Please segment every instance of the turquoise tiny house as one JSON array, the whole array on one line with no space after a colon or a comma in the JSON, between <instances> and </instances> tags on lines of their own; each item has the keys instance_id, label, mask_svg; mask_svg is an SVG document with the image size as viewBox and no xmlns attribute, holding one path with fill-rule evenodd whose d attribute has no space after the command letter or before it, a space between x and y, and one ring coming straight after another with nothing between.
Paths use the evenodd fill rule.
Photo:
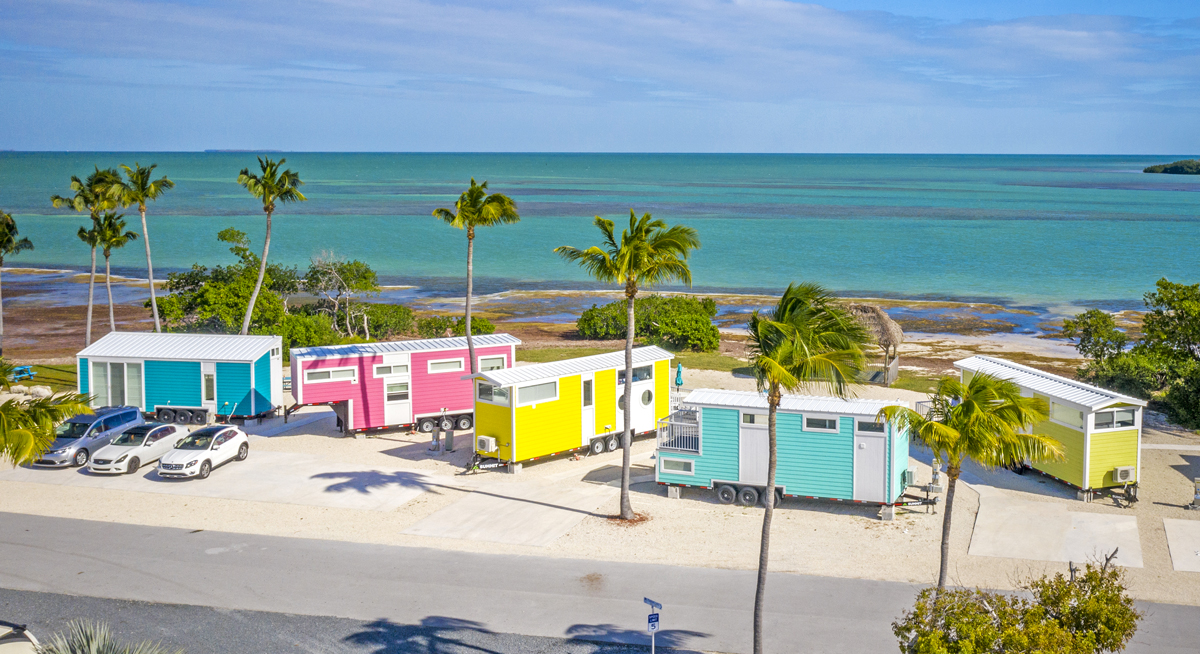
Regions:
<instances>
[{"instance_id":1,"label":"turquoise tiny house","mask_svg":"<svg viewBox=\"0 0 1200 654\"><path fill-rule=\"evenodd\" d=\"M875 418L884 406L906 406L901 401L847 400L821 397L785 396L777 412L777 454L776 485L785 496L843 500L891 505L900 502L905 489L909 450L907 433ZM763 393L701 389L690 392L678 410L660 424L655 479L662 485L716 489L720 502L754 504L766 486L768 454L767 401Z\"/></svg>"},{"instance_id":2,"label":"turquoise tiny house","mask_svg":"<svg viewBox=\"0 0 1200 654\"><path fill-rule=\"evenodd\" d=\"M133 405L165 422L203 424L212 416L248 417L261 415L283 405L281 354L281 337L268 335L233 335L111 332L77 354L79 392L92 396L92 406Z\"/></svg>"}]
</instances>

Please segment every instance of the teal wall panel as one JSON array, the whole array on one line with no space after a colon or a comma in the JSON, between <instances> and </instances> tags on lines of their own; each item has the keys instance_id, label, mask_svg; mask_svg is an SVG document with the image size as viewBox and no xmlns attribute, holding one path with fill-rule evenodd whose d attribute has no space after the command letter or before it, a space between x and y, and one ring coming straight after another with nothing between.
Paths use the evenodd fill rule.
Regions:
<instances>
[{"instance_id":1,"label":"teal wall panel","mask_svg":"<svg viewBox=\"0 0 1200 654\"><path fill-rule=\"evenodd\" d=\"M215 366L216 370L217 402L217 414L250 415L254 413L252 409L251 364L243 363L216 362Z\"/></svg>"},{"instance_id":2,"label":"teal wall panel","mask_svg":"<svg viewBox=\"0 0 1200 654\"><path fill-rule=\"evenodd\" d=\"M89 391L90 372L88 364L88 359L84 358L80 358L78 362L78 374L77 376L79 393L87 395Z\"/></svg>"},{"instance_id":3,"label":"teal wall panel","mask_svg":"<svg viewBox=\"0 0 1200 654\"><path fill-rule=\"evenodd\" d=\"M836 434L804 431L802 414L777 413L777 486L784 486L786 494L841 499L852 499L854 475L853 471L854 457L853 419L845 416L839 420L840 431Z\"/></svg>"},{"instance_id":4,"label":"teal wall panel","mask_svg":"<svg viewBox=\"0 0 1200 654\"><path fill-rule=\"evenodd\" d=\"M270 352L268 351L261 356L254 364L254 406L252 412L257 413L269 410L272 406L271 393L271 365Z\"/></svg>"},{"instance_id":5,"label":"teal wall panel","mask_svg":"<svg viewBox=\"0 0 1200 654\"><path fill-rule=\"evenodd\" d=\"M692 459L696 461L694 475L679 475L658 473L658 481L669 483L709 486L713 480L737 481L739 473L738 459L739 451L739 412L735 409L703 408L701 418L702 429L701 444L702 455L664 453L663 456Z\"/></svg>"},{"instance_id":6,"label":"teal wall panel","mask_svg":"<svg viewBox=\"0 0 1200 654\"><path fill-rule=\"evenodd\" d=\"M889 428L893 431L892 465L891 494L892 501L896 501L898 497L904 493L903 474L908 469L909 447L908 431Z\"/></svg>"},{"instance_id":7,"label":"teal wall panel","mask_svg":"<svg viewBox=\"0 0 1200 654\"><path fill-rule=\"evenodd\" d=\"M158 406L181 406L198 407L202 405L202 395L201 367L199 362L187 361L162 361L146 360L144 364L144 382L146 402L146 410L152 411Z\"/></svg>"}]
</instances>

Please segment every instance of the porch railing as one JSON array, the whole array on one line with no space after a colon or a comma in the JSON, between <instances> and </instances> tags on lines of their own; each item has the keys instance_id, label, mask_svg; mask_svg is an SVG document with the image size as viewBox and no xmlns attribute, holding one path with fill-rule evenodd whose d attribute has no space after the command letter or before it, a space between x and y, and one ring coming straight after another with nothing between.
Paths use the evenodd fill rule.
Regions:
<instances>
[{"instance_id":1,"label":"porch railing","mask_svg":"<svg viewBox=\"0 0 1200 654\"><path fill-rule=\"evenodd\" d=\"M700 454L700 431L697 411L693 409L680 409L658 421L657 438L657 445L660 450Z\"/></svg>"}]
</instances>

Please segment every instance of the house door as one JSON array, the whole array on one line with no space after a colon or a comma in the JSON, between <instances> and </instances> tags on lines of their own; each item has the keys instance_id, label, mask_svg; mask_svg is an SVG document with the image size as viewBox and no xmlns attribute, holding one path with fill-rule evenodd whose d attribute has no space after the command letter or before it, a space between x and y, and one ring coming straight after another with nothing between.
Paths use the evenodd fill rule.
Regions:
<instances>
[{"instance_id":1,"label":"house door","mask_svg":"<svg viewBox=\"0 0 1200 654\"><path fill-rule=\"evenodd\" d=\"M595 434L594 377L593 373L586 373L582 375L581 402L581 446L586 446Z\"/></svg>"},{"instance_id":2,"label":"house door","mask_svg":"<svg viewBox=\"0 0 1200 654\"><path fill-rule=\"evenodd\" d=\"M885 476L886 440L884 436L869 436L855 435L854 474L854 500L871 502L886 502Z\"/></svg>"},{"instance_id":3,"label":"house door","mask_svg":"<svg viewBox=\"0 0 1200 654\"><path fill-rule=\"evenodd\" d=\"M765 485L767 481L769 460L769 434L767 428L767 415L743 413L740 432L739 445L739 480L744 483Z\"/></svg>"},{"instance_id":4,"label":"house door","mask_svg":"<svg viewBox=\"0 0 1200 654\"><path fill-rule=\"evenodd\" d=\"M202 378L201 382L202 386L202 405L204 409L214 414L218 413L216 391L216 370L214 362L202 362L201 366ZM225 407L224 413L232 413L236 407Z\"/></svg>"},{"instance_id":5,"label":"house door","mask_svg":"<svg viewBox=\"0 0 1200 654\"><path fill-rule=\"evenodd\" d=\"M411 424L412 418L410 383L409 375L396 375L384 377L383 392L384 390L385 424L389 426L394 425Z\"/></svg>"},{"instance_id":6,"label":"house door","mask_svg":"<svg viewBox=\"0 0 1200 654\"><path fill-rule=\"evenodd\" d=\"M654 397L653 364L634 367L634 377L631 391L632 399L631 425L635 434L655 429ZM617 406L615 431L621 432L624 428L625 395L624 369L617 370L618 382L616 388L616 402Z\"/></svg>"}]
</instances>

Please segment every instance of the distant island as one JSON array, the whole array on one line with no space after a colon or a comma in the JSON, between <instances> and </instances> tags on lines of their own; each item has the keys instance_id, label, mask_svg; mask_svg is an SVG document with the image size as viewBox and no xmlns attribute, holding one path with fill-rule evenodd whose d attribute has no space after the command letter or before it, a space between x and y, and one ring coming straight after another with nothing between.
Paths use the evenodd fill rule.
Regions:
<instances>
[{"instance_id":1,"label":"distant island","mask_svg":"<svg viewBox=\"0 0 1200 654\"><path fill-rule=\"evenodd\" d=\"M205 149L204 153L281 153L284 151L278 150L260 150L238 149Z\"/></svg>"},{"instance_id":2,"label":"distant island","mask_svg":"<svg viewBox=\"0 0 1200 654\"><path fill-rule=\"evenodd\" d=\"M1186 174L1187 175L1200 175L1200 160L1194 159L1189 160L1182 160L1167 164L1156 165L1148 167L1143 170L1144 173Z\"/></svg>"}]
</instances>

